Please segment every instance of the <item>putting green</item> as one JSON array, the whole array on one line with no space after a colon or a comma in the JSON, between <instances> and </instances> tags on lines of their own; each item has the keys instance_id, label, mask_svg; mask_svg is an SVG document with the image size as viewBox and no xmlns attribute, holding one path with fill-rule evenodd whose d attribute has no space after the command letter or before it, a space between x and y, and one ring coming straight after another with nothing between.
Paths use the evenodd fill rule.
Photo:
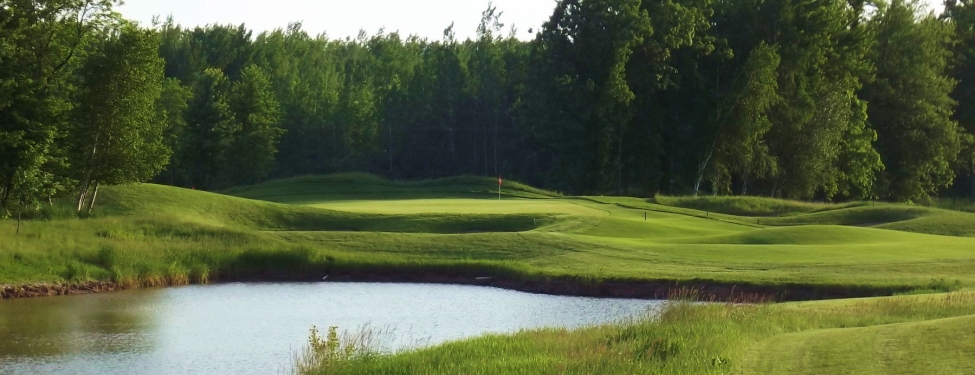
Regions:
<instances>
[{"instance_id":1,"label":"putting green","mask_svg":"<svg viewBox=\"0 0 975 375\"><path fill-rule=\"evenodd\" d=\"M689 198L567 197L514 183L506 185L499 202L494 179L470 177L406 183L386 181L373 176L339 175L274 181L218 194L149 184L105 188L95 217L24 221L19 237L12 221L0 222L0 245L0 284L110 280L129 285L163 285L208 280L210 276L301 275L333 269L370 272L393 270L493 275L528 281L568 278L593 281L618 280L725 283L828 290L945 291L975 287L975 214L907 205L855 203L836 205L753 198ZM975 293L962 298L894 298L776 305L772 308L708 305L676 310L674 320L569 332L556 330L464 342L373 362L382 371L350 366L351 373L486 373L540 373L562 363L575 363L566 373L809 373L973 373L975 322L971 317ZM523 362L497 361L497 344L514 343L506 356ZM461 367L439 368L440 363L457 363ZM548 350L548 362L535 361Z\"/></svg>"},{"instance_id":2,"label":"putting green","mask_svg":"<svg viewBox=\"0 0 975 375\"><path fill-rule=\"evenodd\" d=\"M415 199L393 200L371 200L308 202L302 203L304 205L338 211L381 214L425 214L434 213L457 214L560 214L567 215L606 216L609 212L591 207L587 207L576 203L571 200L557 199L473 199L457 198L455 199Z\"/></svg>"}]
</instances>

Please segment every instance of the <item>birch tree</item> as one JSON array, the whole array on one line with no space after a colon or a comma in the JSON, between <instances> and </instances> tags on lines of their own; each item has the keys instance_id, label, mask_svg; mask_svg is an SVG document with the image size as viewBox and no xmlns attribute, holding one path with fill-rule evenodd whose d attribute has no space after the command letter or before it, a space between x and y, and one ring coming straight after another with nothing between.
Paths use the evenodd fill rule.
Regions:
<instances>
[{"instance_id":1,"label":"birch tree","mask_svg":"<svg viewBox=\"0 0 975 375\"><path fill-rule=\"evenodd\" d=\"M114 185L141 182L153 177L166 165L171 151L162 143L165 123L156 116L156 102L160 96L163 80L163 61L157 56L158 40L154 32L129 25L121 25L119 29L102 36L78 72L79 89L75 100L77 104L70 132L73 142L72 165L78 179L77 209L79 213L90 213L95 203L99 187L104 184Z\"/></svg>"}]
</instances>

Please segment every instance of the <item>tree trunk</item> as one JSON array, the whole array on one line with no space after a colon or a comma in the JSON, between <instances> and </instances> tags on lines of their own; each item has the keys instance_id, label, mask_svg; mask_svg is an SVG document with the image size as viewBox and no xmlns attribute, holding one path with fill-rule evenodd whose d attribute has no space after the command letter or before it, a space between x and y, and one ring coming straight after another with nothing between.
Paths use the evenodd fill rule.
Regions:
<instances>
[{"instance_id":1,"label":"tree trunk","mask_svg":"<svg viewBox=\"0 0 975 375\"><path fill-rule=\"evenodd\" d=\"M82 182L81 190L79 194L77 212L80 214L83 209L86 196L91 183L92 166L94 163L94 159L96 155L98 142L101 134L100 133L96 133L91 153L89 157L88 165L85 166L85 176Z\"/></svg>"},{"instance_id":2,"label":"tree trunk","mask_svg":"<svg viewBox=\"0 0 975 375\"><path fill-rule=\"evenodd\" d=\"M85 202L87 197L87 193L90 186L90 180L83 180L81 186L77 200L77 213L81 213L84 207Z\"/></svg>"},{"instance_id":3,"label":"tree trunk","mask_svg":"<svg viewBox=\"0 0 975 375\"><path fill-rule=\"evenodd\" d=\"M90 215L91 213L96 200L99 187L99 182L96 180L94 183L94 188L92 194L91 200L88 207L87 214Z\"/></svg>"},{"instance_id":4,"label":"tree trunk","mask_svg":"<svg viewBox=\"0 0 975 375\"><path fill-rule=\"evenodd\" d=\"M975 175L974 173L971 177L971 189L972 199L975 200Z\"/></svg>"},{"instance_id":5,"label":"tree trunk","mask_svg":"<svg viewBox=\"0 0 975 375\"><path fill-rule=\"evenodd\" d=\"M713 151L708 152L704 159L699 165L697 175L693 189L693 196L698 196L701 183L703 179L703 175L713 155Z\"/></svg>"},{"instance_id":6,"label":"tree trunk","mask_svg":"<svg viewBox=\"0 0 975 375\"><path fill-rule=\"evenodd\" d=\"M3 186L0 186L0 207L4 207L6 206L7 198L9 197L10 191L12 188L12 183L8 181L8 183Z\"/></svg>"},{"instance_id":7,"label":"tree trunk","mask_svg":"<svg viewBox=\"0 0 975 375\"><path fill-rule=\"evenodd\" d=\"M18 213L17 224L16 235L20 236L19 235L21 228L21 219L23 208L23 203L22 201L18 208Z\"/></svg>"},{"instance_id":8,"label":"tree trunk","mask_svg":"<svg viewBox=\"0 0 975 375\"><path fill-rule=\"evenodd\" d=\"M699 171L696 178L693 188L693 196L696 197L698 196L703 177L703 172Z\"/></svg>"},{"instance_id":9,"label":"tree trunk","mask_svg":"<svg viewBox=\"0 0 975 375\"><path fill-rule=\"evenodd\" d=\"M741 195L743 196L747 195L749 179L747 175L746 174L743 178L741 190Z\"/></svg>"}]
</instances>

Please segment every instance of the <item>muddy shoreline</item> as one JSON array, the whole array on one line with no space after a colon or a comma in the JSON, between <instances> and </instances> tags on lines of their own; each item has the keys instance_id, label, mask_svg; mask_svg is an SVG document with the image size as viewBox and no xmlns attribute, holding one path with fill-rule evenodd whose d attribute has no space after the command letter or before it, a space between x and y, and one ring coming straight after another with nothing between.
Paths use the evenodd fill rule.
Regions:
<instances>
[{"instance_id":1,"label":"muddy shoreline","mask_svg":"<svg viewBox=\"0 0 975 375\"><path fill-rule=\"evenodd\" d=\"M478 276L455 273L431 272L340 272L329 274L324 280L320 277L274 275L266 273L236 277L223 277L211 283L238 282L369 282L449 284L486 286L531 293L567 296L646 299L686 299L704 301L758 302L774 301L779 302L885 296L910 290L910 288L890 288L788 284L776 285L757 285L745 283L721 283L702 280L680 281L654 280L616 280L596 281L567 278L553 278L538 280L522 280L488 275ZM98 293L126 290L139 287L108 281L95 281L80 283L41 283L21 285L0 285L0 299L29 298Z\"/></svg>"}]
</instances>

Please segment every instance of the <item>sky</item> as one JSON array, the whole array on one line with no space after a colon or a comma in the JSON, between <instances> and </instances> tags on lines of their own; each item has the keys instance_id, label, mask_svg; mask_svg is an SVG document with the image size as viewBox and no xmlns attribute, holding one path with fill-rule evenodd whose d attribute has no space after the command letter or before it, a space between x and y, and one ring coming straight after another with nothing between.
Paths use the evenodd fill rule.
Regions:
<instances>
[{"instance_id":1,"label":"sky","mask_svg":"<svg viewBox=\"0 0 975 375\"><path fill-rule=\"evenodd\" d=\"M336 39L356 36L361 28L371 35L384 27L389 32L398 31L402 34L414 34L436 40L442 39L444 30L453 22L457 38L461 40L474 37L482 12L488 7L488 0L242 0L128 0L118 10L127 18L148 25L157 14L163 18L172 15L176 23L189 27L214 23L225 24L245 24L256 33L286 27L290 22L301 21L305 30L311 34L326 32L329 37ZM494 0L494 5L502 14L501 22L505 24L504 36L508 35L508 30L514 23L518 30L516 37L529 40L533 35L528 29L536 30L550 16L556 0Z\"/></svg>"},{"instance_id":2,"label":"sky","mask_svg":"<svg viewBox=\"0 0 975 375\"><path fill-rule=\"evenodd\" d=\"M482 13L488 7L488 0L238 0L128 0L118 9L126 18L135 20L145 25L150 24L154 16L166 17L172 15L176 23L189 27L211 24L245 24L256 33L286 27L290 22L301 21L306 31L314 35L324 32L333 39L342 39L356 36L361 29L372 35L382 28L389 32L397 31L405 35L414 34L434 40L442 39L444 29L453 22L457 39L473 38ZM493 5L503 13L501 20L505 25L505 36L512 25L518 28L516 36L520 39L530 39L535 35L528 30L536 31L550 15L555 6L556 0L494 0ZM924 0L933 8L942 0Z\"/></svg>"}]
</instances>

